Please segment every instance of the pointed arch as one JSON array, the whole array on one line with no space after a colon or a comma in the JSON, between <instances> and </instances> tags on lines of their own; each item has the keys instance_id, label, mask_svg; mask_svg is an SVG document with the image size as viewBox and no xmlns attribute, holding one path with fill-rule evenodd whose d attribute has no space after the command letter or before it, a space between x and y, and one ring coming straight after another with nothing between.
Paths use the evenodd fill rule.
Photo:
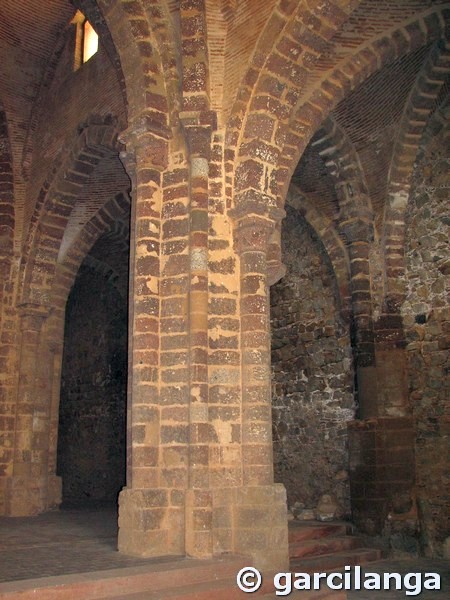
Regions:
<instances>
[{"instance_id":1,"label":"pointed arch","mask_svg":"<svg viewBox=\"0 0 450 600\"><path fill-rule=\"evenodd\" d=\"M235 204L240 203L240 197L263 192L275 205L282 206L294 168L314 133L334 107L368 77L385 66L419 48L439 39L445 34L447 5L434 7L415 15L367 40L363 32L359 32L358 49L339 53L339 45L329 57L327 53L329 41L347 19L354 6L347 2L345 12L331 24L325 19L327 33L316 31L313 36L316 41L309 40L308 52L299 52L296 57L289 50L300 46L304 31L294 19L290 21L292 30L282 27L283 33L274 45L271 56L265 60L266 69L253 69L254 83L253 92L250 84L243 89L243 98L247 87L251 94L250 100L236 103L233 117L229 123L227 138L230 160L234 160L236 165L233 190ZM269 77L273 80L279 79L279 87L268 90L267 81ZM282 39L289 43L282 52ZM314 61L312 57L312 46L316 48ZM321 61L320 68L311 69Z\"/></svg>"},{"instance_id":2,"label":"pointed arch","mask_svg":"<svg viewBox=\"0 0 450 600\"><path fill-rule=\"evenodd\" d=\"M63 319L67 297L72 287L81 264L99 238L103 235L109 233L113 236L124 239L124 243L129 243L129 226L128 222L130 209L130 198L128 194L120 192L100 209L85 225L71 245L63 261L57 264L51 292L51 304L54 311Z\"/></svg>"},{"instance_id":3,"label":"pointed arch","mask_svg":"<svg viewBox=\"0 0 450 600\"><path fill-rule=\"evenodd\" d=\"M351 57L339 62L330 73L325 75L299 100L291 113L287 127L281 126L278 135L283 141L281 153L282 159L276 169L274 191L279 199L282 198L292 171L314 132L327 115L351 92L370 76L384 67L427 45L440 39L446 32L447 6L442 6L429 9L404 21L400 26L396 26L363 44L359 48Z\"/></svg>"},{"instance_id":4,"label":"pointed arch","mask_svg":"<svg viewBox=\"0 0 450 600\"><path fill-rule=\"evenodd\" d=\"M352 216L373 216L373 211L367 181L357 152L350 138L343 127L342 128L330 114L311 140L311 145L316 149L323 160L337 188L340 213L340 219ZM343 186L345 187L345 193L338 193Z\"/></svg>"},{"instance_id":5,"label":"pointed arch","mask_svg":"<svg viewBox=\"0 0 450 600\"><path fill-rule=\"evenodd\" d=\"M306 221L314 231L324 247L332 265L337 282L339 292L340 310L343 317L348 320L351 311L350 272L349 261L344 242L337 232L334 223L319 210L317 208L313 197L305 194L294 185L291 184L286 199L286 204L295 209Z\"/></svg>"},{"instance_id":6,"label":"pointed arch","mask_svg":"<svg viewBox=\"0 0 450 600\"><path fill-rule=\"evenodd\" d=\"M70 149L50 175L41 190L33 217L27 244L26 261L23 266L23 278L22 301L48 305L61 243L71 213L79 196L95 169L102 159L118 155L120 147L117 129L115 123L99 123L92 122L81 128L71 145Z\"/></svg>"},{"instance_id":7,"label":"pointed arch","mask_svg":"<svg viewBox=\"0 0 450 600\"><path fill-rule=\"evenodd\" d=\"M49 481L56 483L57 447L59 416L61 367L63 350L66 303L71 289L74 284L80 266L98 239L109 232L114 236L127 238L129 233L128 224L130 208L130 199L128 194L119 193L108 202L88 221L72 244L63 261L57 264L53 281L49 296L49 303L51 310L45 330L46 343L51 350L53 357L47 368L53 373L54 383L47 397L50 423L49 429L50 433L48 440L48 461ZM50 505L59 505L60 499L60 483L56 487L56 493L50 484L49 495L51 501ZM123 243L128 243L126 238Z\"/></svg>"},{"instance_id":8,"label":"pointed arch","mask_svg":"<svg viewBox=\"0 0 450 600\"><path fill-rule=\"evenodd\" d=\"M424 132L438 103L441 92L446 92L450 83L450 41L443 39L434 44L426 61L418 75L408 98L399 127L389 171L388 192L385 207L383 223L384 257L384 291L385 303L389 304L391 310L398 310L404 297L404 281L403 277L405 272L404 253L406 209L410 190L412 173Z\"/></svg>"},{"instance_id":9,"label":"pointed arch","mask_svg":"<svg viewBox=\"0 0 450 600\"><path fill-rule=\"evenodd\" d=\"M91 0L79 0L80 6L93 25L98 27L100 35L107 28L116 49L120 62L126 89L129 108L129 129L142 128L143 125L165 139L170 139L171 127L176 126L180 103L179 83L180 79L179 66L176 56L177 38L176 29L166 2L135 0L131 2L112 2L101 0L95 3ZM141 120L145 116L144 124Z\"/></svg>"}]
</instances>

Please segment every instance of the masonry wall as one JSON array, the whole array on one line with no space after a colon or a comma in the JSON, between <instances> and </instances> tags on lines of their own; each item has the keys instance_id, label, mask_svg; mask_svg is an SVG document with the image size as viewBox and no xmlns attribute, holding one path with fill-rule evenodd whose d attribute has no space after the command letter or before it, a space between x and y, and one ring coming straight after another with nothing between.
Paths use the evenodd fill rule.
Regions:
<instances>
[{"instance_id":1,"label":"masonry wall","mask_svg":"<svg viewBox=\"0 0 450 600\"><path fill-rule=\"evenodd\" d=\"M76 270L96 238L127 208L128 179L118 161L123 161L131 181L130 374L128 392L127 488L121 491L118 546L122 552L142 556L176 554L204 557L223 551L249 554L257 567L284 571L288 566L285 494L283 485L273 485L271 381L267 282L276 282L283 272L279 239L287 186L292 175L307 196L296 204L321 236L335 267L346 313L352 314L360 429L354 470L360 468L361 512L376 493L383 496L383 524L395 500L402 519L417 478L403 467L415 463L414 441L406 398L402 324L397 311L403 276L403 213L418 139L436 105L450 68L446 0L374 3L345 0L306 2L275 0L171 1L31 0L3 3L0 30L0 96L6 120L0 134L7 144L0 178L9 185L7 207L14 205L15 254L0 289L3 307L0 314L0 402L0 511L10 516L27 516L59 506L59 478L54 476L63 309ZM355 412L349 324L341 318L333 270L316 236L290 210L282 233L289 274L273 291L275 478L287 485L290 504L297 499L312 507L324 492L335 493L348 512L346 425ZM78 500L88 492L98 502L116 494L122 483L105 475L120 446L110 401L123 392L124 380L110 390L112 343L107 333L116 315L115 291L101 287L98 268L88 261L97 277L86 281L71 309L63 388L60 467L77 475L64 484ZM426 280L441 263L422 252L423 276L412 247L431 216L420 206L411 209L410 288L404 310L409 343L412 397L417 421L418 495L427 534L433 540L445 506L443 467L444 443L441 347L445 326L440 279ZM75 3L101 34L100 50L89 62L73 72ZM89 434L77 448L70 441L82 439L75 429L79 412ZM310 142L314 157L305 173L302 153ZM393 498L393 483L408 490L408 498ZM416 308L430 288L433 295L426 309ZM434 225L428 250L440 244ZM95 439L104 442L95 453L86 454ZM111 437L102 423L111 417Z\"/></svg>"},{"instance_id":2,"label":"masonry wall","mask_svg":"<svg viewBox=\"0 0 450 600\"><path fill-rule=\"evenodd\" d=\"M448 174L450 170L450 153L448 132L445 128L445 118L438 114L428 133L429 143L419 156L414 175L414 187L410 197L407 215L406 232L407 297L402 309L408 345L407 346L410 399L416 423L416 474L418 507L421 524L421 548L428 554L441 553L443 540L450 535L450 499L448 483L448 425L450 413L449 390L449 358L450 338L449 281L450 269L448 247L450 232Z\"/></svg>"},{"instance_id":3,"label":"masonry wall","mask_svg":"<svg viewBox=\"0 0 450 600\"><path fill-rule=\"evenodd\" d=\"M81 268L67 303L61 390L58 450L58 473L63 479L63 504L70 505L116 503L118 493L125 483L125 457L127 357L127 303L105 271L101 273L84 264Z\"/></svg>"},{"instance_id":4,"label":"masonry wall","mask_svg":"<svg viewBox=\"0 0 450 600\"><path fill-rule=\"evenodd\" d=\"M103 119L109 116L119 120L121 129L126 128L126 112L123 95L114 69L104 48L100 45L97 53L74 72L74 43L75 31L72 27L62 34L60 42L61 46L60 56L54 67L54 74L48 89L42 96L35 110L36 116L31 174L27 197L33 201L26 206L25 218L30 218L36 200L42 187L46 188L47 181L51 181L55 160L63 159L72 141L91 118Z\"/></svg>"},{"instance_id":5,"label":"masonry wall","mask_svg":"<svg viewBox=\"0 0 450 600\"><path fill-rule=\"evenodd\" d=\"M323 246L313 231L294 209L287 207L287 216L283 222L282 237L283 261L287 268L287 275L271 289L273 404L273 422L275 478L286 486L290 506L297 501L304 503L307 508L314 508L323 493L336 495L345 512L349 512L350 506L347 471L348 465L347 442L347 422L354 417L353 388L353 375L348 324L344 322L339 312L336 283L331 264Z\"/></svg>"}]
</instances>

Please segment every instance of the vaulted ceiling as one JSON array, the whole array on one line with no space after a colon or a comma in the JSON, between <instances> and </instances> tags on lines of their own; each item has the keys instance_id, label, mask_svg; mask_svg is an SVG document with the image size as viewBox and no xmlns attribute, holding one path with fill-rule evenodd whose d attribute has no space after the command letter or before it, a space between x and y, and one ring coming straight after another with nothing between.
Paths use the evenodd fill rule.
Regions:
<instances>
[{"instance_id":1,"label":"vaulted ceiling","mask_svg":"<svg viewBox=\"0 0 450 600\"><path fill-rule=\"evenodd\" d=\"M14 123L14 136L25 136L33 107L39 93L47 67L56 48L59 36L67 26L75 12L74 6L67 0L3 0L0 4L0 66L0 100L3 104L9 121Z\"/></svg>"},{"instance_id":2,"label":"vaulted ceiling","mask_svg":"<svg viewBox=\"0 0 450 600\"><path fill-rule=\"evenodd\" d=\"M95 13L97 3L92 0L2 0L0 8L0 108L6 113L11 147L16 169L20 168L33 111L42 89L47 85L46 74L54 56L58 51L58 41L68 26L78 6L91 6ZM384 68L367 80L338 105L331 115L353 146L359 158L375 213L381 214L386 194L388 173L400 122L413 86L433 48L429 44ZM211 97L214 108L225 111L230 109L258 39L264 39L264 29L275 3L257 0L238 2L226 0L216 3L206 0L207 19L209 30L211 71L215 71L211 79ZM403 22L416 13L438 5L446 4L444 0L364 0L355 3L355 9L348 21L331 40L309 73L308 86L325 76L338 61L342 60L367 38L380 34ZM317 197L322 210L334 219L338 209L334 189L334 183L326 157L315 144L323 133L318 132L303 156L293 176L304 191ZM166 5L177 29L178 0L167 0ZM24 182L17 178L15 182L17 198Z\"/></svg>"}]
</instances>

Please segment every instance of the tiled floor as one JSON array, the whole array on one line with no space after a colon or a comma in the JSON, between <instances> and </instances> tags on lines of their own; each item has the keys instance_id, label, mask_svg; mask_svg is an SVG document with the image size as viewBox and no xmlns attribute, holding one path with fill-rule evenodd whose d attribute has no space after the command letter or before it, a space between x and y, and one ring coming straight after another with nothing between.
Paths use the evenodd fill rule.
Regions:
<instances>
[{"instance_id":1,"label":"tiled floor","mask_svg":"<svg viewBox=\"0 0 450 600\"><path fill-rule=\"evenodd\" d=\"M148 564L150 560L129 557L117 552L117 518L116 509L108 509L99 510L61 510L29 518L0 518L0 582L65 574L87 572Z\"/></svg>"},{"instance_id":2,"label":"tiled floor","mask_svg":"<svg viewBox=\"0 0 450 600\"><path fill-rule=\"evenodd\" d=\"M31 518L0 519L0 582L13 581L57 575L107 570L155 563L155 559L141 559L124 556L116 551L117 521L116 511L111 509L102 510L63 510ZM440 573L442 580L442 591L423 591L418 597L422 600L442 600L450 597L450 565L448 561L439 560L419 559L420 560L398 560L380 561L367 566L365 570L378 573L391 572L405 573L412 572L422 573L431 572ZM410 597L403 591L377 591L355 590L347 593L350 600L398 600ZM157 559L162 562L169 559Z\"/></svg>"}]
</instances>

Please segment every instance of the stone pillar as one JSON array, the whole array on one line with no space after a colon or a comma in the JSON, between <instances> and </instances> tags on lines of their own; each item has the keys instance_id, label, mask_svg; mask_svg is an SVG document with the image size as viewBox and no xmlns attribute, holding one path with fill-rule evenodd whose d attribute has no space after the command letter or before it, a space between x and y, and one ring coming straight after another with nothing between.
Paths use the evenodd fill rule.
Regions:
<instances>
[{"instance_id":1,"label":"stone pillar","mask_svg":"<svg viewBox=\"0 0 450 600\"><path fill-rule=\"evenodd\" d=\"M14 384L13 365L14 331L11 325L11 315L7 316L9 306L7 290L10 284L11 255L5 252L0 252L0 374L0 405L2 409L2 414L0 420L0 437L2 441L0 456L0 515L4 515L6 510L6 488L13 469L14 453L14 429L15 421L14 404L12 398Z\"/></svg>"},{"instance_id":2,"label":"stone pillar","mask_svg":"<svg viewBox=\"0 0 450 600\"><path fill-rule=\"evenodd\" d=\"M274 232L276 224L284 216L284 211L270 207L270 200L262 195L255 197L247 195L239 201L232 214L235 225L236 250L240 258L241 295L240 303L241 323L242 379L242 487L216 491L216 509L231 507L231 524L233 531L233 551L251 555L257 568L285 569L288 565L287 514L285 486L273 482L273 457L271 393L270 323L267 255L269 242Z\"/></svg>"},{"instance_id":3,"label":"stone pillar","mask_svg":"<svg viewBox=\"0 0 450 600\"><path fill-rule=\"evenodd\" d=\"M404 217L409 196L408 186L400 185L394 185L395 192L392 188L387 202L389 220L385 223L384 238L384 300L381 314L375 323L376 345L376 355L379 385L379 400L380 414L395 417L406 416L410 413L408 384L407 379L407 368L406 343L401 308L405 298L406 290L405 263L404 257L405 229Z\"/></svg>"},{"instance_id":4,"label":"stone pillar","mask_svg":"<svg viewBox=\"0 0 450 600\"><path fill-rule=\"evenodd\" d=\"M373 319L369 247L373 237L372 227L373 217L368 207L369 203L361 193L356 202L352 202L350 190L357 194L357 186L346 183L339 188L343 216L340 226L346 238L350 263L353 328L352 332L359 405L357 419L348 424L351 501L353 520L360 529L371 535L380 535L390 527L400 532L406 522L408 529L415 521L414 486L415 482L413 421L406 416L406 368L401 331L401 318L386 315L375 325Z\"/></svg>"},{"instance_id":5,"label":"stone pillar","mask_svg":"<svg viewBox=\"0 0 450 600\"><path fill-rule=\"evenodd\" d=\"M411 415L411 410L409 399L407 372L408 368L405 348L406 344L401 314L382 314L375 323L375 339L378 394L378 415L385 417L393 417L397 418Z\"/></svg>"},{"instance_id":6,"label":"stone pillar","mask_svg":"<svg viewBox=\"0 0 450 600\"><path fill-rule=\"evenodd\" d=\"M350 214L343 217L340 224L340 228L346 238L350 265L350 279L353 322L351 332L358 392L358 418L365 418L378 415L377 394L377 376L375 354L375 344L373 320L371 282L369 250L372 237L372 218L369 210L359 209L357 215Z\"/></svg>"},{"instance_id":7,"label":"stone pillar","mask_svg":"<svg viewBox=\"0 0 450 600\"><path fill-rule=\"evenodd\" d=\"M57 507L61 504L62 498L62 478L56 474L57 466L57 452L58 438L60 397L61 389L61 378L63 351L64 327L64 321L58 330L52 332L54 336L49 343L49 367L52 375L48 391L49 395L49 415L48 438L48 490L47 505L49 509Z\"/></svg>"},{"instance_id":8,"label":"stone pillar","mask_svg":"<svg viewBox=\"0 0 450 600\"><path fill-rule=\"evenodd\" d=\"M33 433L33 449L36 459L40 460L42 467L43 488L42 493L42 511L58 507L61 502L62 480L56 474L57 431L59 418L60 377L62 357L62 349L63 331L61 331L59 342L55 342L55 338L50 339L53 332L50 330L53 313L43 324L41 331L39 348L35 379L34 415L33 424L37 431Z\"/></svg>"},{"instance_id":9,"label":"stone pillar","mask_svg":"<svg viewBox=\"0 0 450 600\"><path fill-rule=\"evenodd\" d=\"M268 243L273 230L273 224L269 219L255 215L246 215L237 221L236 234L241 266L241 339L242 361L242 429L243 459L243 485L270 485L273 481L273 458L272 435L271 400L270 340L270 315L266 255Z\"/></svg>"},{"instance_id":10,"label":"stone pillar","mask_svg":"<svg viewBox=\"0 0 450 600\"><path fill-rule=\"evenodd\" d=\"M46 509L48 444L46 436L48 424L48 408L36 399L36 380L42 360L41 331L48 314L48 308L31 304L21 305L20 340L18 382L16 404L14 447L14 459L12 476L6 481L6 493L5 512L6 516L31 516L39 513Z\"/></svg>"},{"instance_id":11,"label":"stone pillar","mask_svg":"<svg viewBox=\"0 0 450 600\"><path fill-rule=\"evenodd\" d=\"M183 492L176 484L177 453L174 444L178 439L182 445L183 431L177 424L163 422L163 411L171 408L168 401L163 407L161 403L161 292L160 288L161 268L160 246L162 230L162 174L167 167L169 131L160 126L154 133L151 114L143 113L122 137L127 144L127 152L122 157L132 181L132 198L130 271L129 342L129 375L127 421L127 485L119 495L119 528L118 549L127 554L149 557L184 553L184 517Z\"/></svg>"},{"instance_id":12,"label":"stone pillar","mask_svg":"<svg viewBox=\"0 0 450 600\"><path fill-rule=\"evenodd\" d=\"M189 451L188 488L186 492L186 518L185 522L186 542L186 553L191 556L202 557L212 556L212 499L209 476L209 444L213 439L213 433L209 421L208 401L209 397L208 376L208 206L209 162L211 143L211 126L198 124L203 120L200 114L181 114L189 153L189 218L190 285L189 299Z\"/></svg>"}]
</instances>

